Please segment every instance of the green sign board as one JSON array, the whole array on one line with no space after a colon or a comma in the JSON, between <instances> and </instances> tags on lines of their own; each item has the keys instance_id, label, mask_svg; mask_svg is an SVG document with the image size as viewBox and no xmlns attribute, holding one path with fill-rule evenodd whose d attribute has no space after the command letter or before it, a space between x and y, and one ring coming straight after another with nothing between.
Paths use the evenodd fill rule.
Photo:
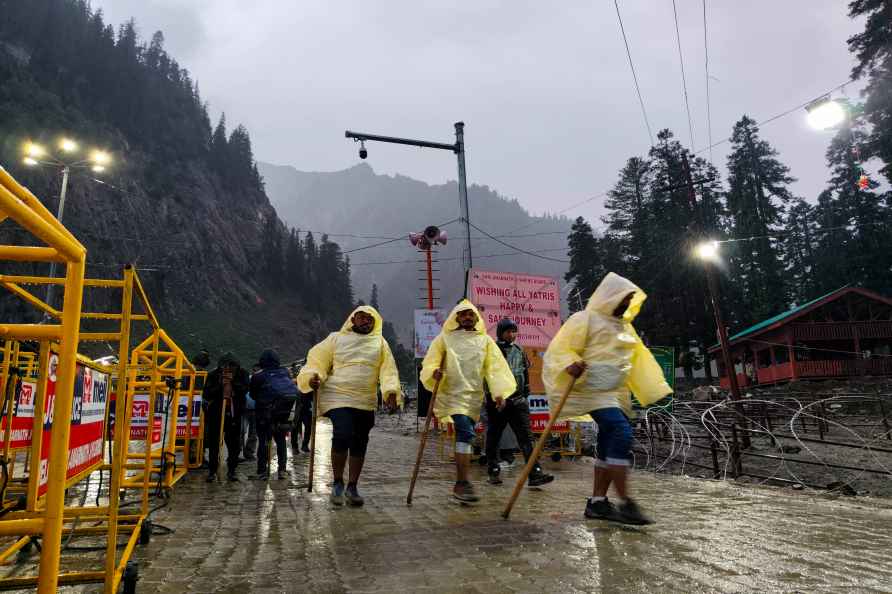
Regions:
<instances>
[{"instance_id":1,"label":"green sign board","mask_svg":"<svg viewBox=\"0 0 892 594\"><path fill-rule=\"evenodd\" d=\"M676 368L675 351L675 347L650 347L650 349L660 367L667 382L674 391L675 387L675 372Z\"/></svg>"}]
</instances>

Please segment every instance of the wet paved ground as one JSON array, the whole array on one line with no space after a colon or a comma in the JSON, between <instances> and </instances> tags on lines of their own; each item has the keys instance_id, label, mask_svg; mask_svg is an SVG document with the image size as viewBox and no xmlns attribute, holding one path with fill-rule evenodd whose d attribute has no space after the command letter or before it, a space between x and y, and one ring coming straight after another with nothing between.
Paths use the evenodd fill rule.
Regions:
<instances>
[{"instance_id":1,"label":"wet paved ground","mask_svg":"<svg viewBox=\"0 0 892 594\"><path fill-rule=\"evenodd\" d=\"M177 484L170 507L155 513L154 520L176 530L173 535L153 537L151 544L139 548L140 593L224 592L399 593L421 592L492 593L505 592L892 592L892 504L885 500L837 499L773 489L638 473L633 479L639 501L659 523L645 529L631 529L583 519L582 513L591 478L590 459L546 464L558 481L541 490L525 490L508 522L499 517L518 470L508 472L506 484L496 487L483 484L483 468L475 468L484 502L466 508L450 501L452 468L441 460L435 447L430 448L411 509L404 504L416 445L413 422L410 435L375 428L360 489L366 498L365 508L333 508L328 500L330 425L320 424L317 478L312 495L300 487L306 480L306 454L297 455L290 480L261 483L246 480L255 469L247 462L239 470L243 482L207 484L198 472Z\"/></svg>"}]
</instances>

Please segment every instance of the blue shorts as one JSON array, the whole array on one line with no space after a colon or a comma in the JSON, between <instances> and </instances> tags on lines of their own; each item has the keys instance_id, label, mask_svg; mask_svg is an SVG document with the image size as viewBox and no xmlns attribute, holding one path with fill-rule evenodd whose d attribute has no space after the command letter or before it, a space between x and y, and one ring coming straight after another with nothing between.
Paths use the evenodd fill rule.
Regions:
<instances>
[{"instance_id":1,"label":"blue shorts","mask_svg":"<svg viewBox=\"0 0 892 594\"><path fill-rule=\"evenodd\" d=\"M598 426L598 432L596 448L596 466L629 466L631 462L632 430L629 420L623 411L616 407L593 410L589 414Z\"/></svg>"},{"instance_id":2,"label":"blue shorts","mask_svg":"<svg viewBox=\"0 0 892 594\"><path fill-rule=\"evenodd\" d=\"M453 422L456 436L456 443L462 443L471 444L476 436L475 428L475 424L472 418L466 415L452 415L451 418Z\"/></svg>"}]
</instances>

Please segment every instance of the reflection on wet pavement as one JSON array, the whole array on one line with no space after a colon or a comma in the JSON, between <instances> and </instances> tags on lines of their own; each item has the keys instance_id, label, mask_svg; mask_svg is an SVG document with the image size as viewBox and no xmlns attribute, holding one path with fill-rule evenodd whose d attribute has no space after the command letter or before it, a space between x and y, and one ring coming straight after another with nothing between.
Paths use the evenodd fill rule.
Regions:
<instances>
[{"instance_id":1,"label":"reflection on wet pavement","mask_svg":"<svg viewBox=\"0 0 892 594\"><path fill-rule=\"evenodd\" d=\"M640 473L634 477L638 500L659 523L645 529L626 528L583 519L584 500L591 487L590 459L545 464L558 480L544 489L526 489L508 522L499 516L519 467L508 471L505 485L485 485L483 467L475 469L483 502L468 508L450 500L452 472L433 444L427 454L412 507L404 505L417 441L413 426L404 432L374 429L360 490L367 500L364 508L334 508L328 501L330 474L330 425L321 422L314 492L305 491L307 454L299 453L290 461L291 475L287 480L249 481L255 470L250 462L240 466L241 483L206 484L198 472L178 483L169 507L156 513L153 520L177 530L170 536L158 536L136 553L140 564L139 592L332 592L466 592L470 593L529 592L892 592L892 503L859 499L837 499L780 490Z\"/></svg>"}]
</instances>

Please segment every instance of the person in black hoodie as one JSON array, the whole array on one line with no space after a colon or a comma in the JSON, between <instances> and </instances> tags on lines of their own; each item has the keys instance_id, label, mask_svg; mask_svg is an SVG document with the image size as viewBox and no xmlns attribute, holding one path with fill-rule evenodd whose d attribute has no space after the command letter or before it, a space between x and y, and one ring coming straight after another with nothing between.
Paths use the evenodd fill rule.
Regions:
<instances>
[{"instance_id":1,"label":"person in black hoodie","mask_svg":"<svg viewBox=\"0 0 892 594\"><path fill-rule=\"evenodd\" d=\"M241 421L246 401L245 397L249 384L249 376L231 352L226 352L218 361L217 367L208 374L202 392L202 398L205 408L205 438L209 451L209 471L207 482L216 482L219 463L221 413L226 415L223 418L223 430L227 453L227 477L229 481L238 481L235 472L237 466L240 447Z\"/></svg>"},{"instance_id":2,"label":"person in black hoodie","mask_svg":"<svg viewBox=\"0 0 892 594\"><path fill-rule=\"evenodd\" d=\"M497 345L508 363L517 383L517 390L505 400L500 408L487 394L486 405L487 421L486 452L489 480L490 484L501 484L499 461L499 444L504 430L507 425L511 426L525 459L528 460L533 451L533 437L530 426L528 397L529 393L529 362L521 347L516 344L517 326L511 319L504 318L497 324ZM554 480L553 476L543 472L537 460L528 479L529 486L541 486Z\"/></svg>"},{"instance_id":3,"label":"person in black hoodie","mask_svg":"<svg viewBox=\"0 0 892 594\"><path fill-rule=\"evenodd\" d=\"M278 479L284 479L287 475L286 465L287 457L286 436L291 427L290 415L297 398L297 389L294 382L291 378L287 368L281 366L278 354L272 349L263 350L257 365L261 369L251 377L250 386L251 397L255 400L255 416L258 441L257 466L257 480L265 480L269 478L270 441L275 440L278 463Z\"/></svg>"}]
</instances>

